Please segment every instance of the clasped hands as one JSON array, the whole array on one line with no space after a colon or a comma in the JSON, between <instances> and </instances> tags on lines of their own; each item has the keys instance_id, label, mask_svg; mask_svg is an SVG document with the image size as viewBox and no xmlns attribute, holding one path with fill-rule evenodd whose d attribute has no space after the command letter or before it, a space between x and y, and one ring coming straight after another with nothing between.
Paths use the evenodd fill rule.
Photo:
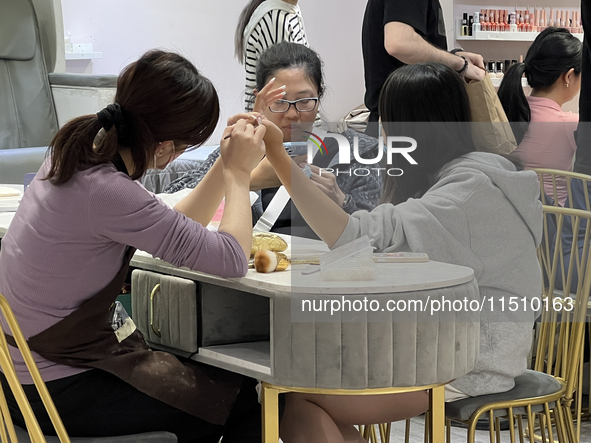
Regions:
<instances>
[{"instance_id":1,"label":"clasped hands","mask_svg":"<svg viewBox=\"0 0 591 443\"><path fill-rule=\"evenodd\" d=\"M250 190L254 191L282 186L267 156L284 152L283 140L284 136L281 130L263 114L265 108L270 103L284 96L284 87L273 89L274 78L257 94L253 112L236 114L228 119L227 127L223 134L220 149L224 168L228 167L226 162L230 160L238 164L237 167L250 173ZM311 180L328 196L340 206L344 203L345 195L338 186L335 175L312 165L308 165L312 171ZM293 159L302 169L307 165L305 155Z\"/></svg>"}]
</instances>

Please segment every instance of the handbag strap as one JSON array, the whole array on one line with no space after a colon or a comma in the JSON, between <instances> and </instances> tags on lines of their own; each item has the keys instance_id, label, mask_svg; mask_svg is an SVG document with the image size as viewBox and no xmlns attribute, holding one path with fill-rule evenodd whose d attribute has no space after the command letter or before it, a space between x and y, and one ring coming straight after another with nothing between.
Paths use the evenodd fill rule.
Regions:
<instances>
[{"instance_id":1,"label":"handbag strap","mask_svg":"<svg viewBox=\"0 0 591 443\"><path fill-rule=\"evenodd\" d=\"M279 187L279 188L264 212L257 222L253 229L255 231L266 232L270 231L291 198L284 186Z\"/></svg>"}]
</instances>

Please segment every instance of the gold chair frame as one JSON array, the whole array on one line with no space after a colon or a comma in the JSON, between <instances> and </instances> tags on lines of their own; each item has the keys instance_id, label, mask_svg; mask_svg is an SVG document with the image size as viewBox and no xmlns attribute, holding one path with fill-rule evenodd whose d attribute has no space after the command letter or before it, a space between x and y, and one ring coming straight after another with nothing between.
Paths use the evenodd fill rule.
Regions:
<instances>
[{"instance_id":1,"label":"gold chair frame","mask_svg":"<svg viewBox=\"0 0 591 443\"><path fill-rule=\"evenodd\" d=\"M557 184L559 180L563 180L566 186L567 193L567 197L564 207L575 208L573 197L572 185L574 180L582 182L583 186L584 200L585 206L576 209L591 211L591 202L589 190L591 186L591 176L579 173L545 168L536 168L532 169L537 173L540 182L541 198L543 203L559 207ZM587 420L591 418L591 405L584 409L582 406L582 389L580 389L574 403L577 420L577 435L580 435L580 420ZM546 197L544 181L552 183L552 193L550 196L554 201L549 201ZM584 363L581 358L580 365L580 370L578 380L578 386L583 386L583 367ZM587 324L591 319L591 300L587 307ZM589 392L586 393L591 399L591 373L589 378ZM588 342L591 343L591 327L588 327Z\"/></svg>"},{"instance_id":2,"label":"gold chair frame","mask_svg":"<svg viewBox=\"0 0 591 443\"><path fill-rule=\"evenodd\" d=\"M543 310L534 370L552 375L560 384L561 388L553 394L510 401L492 403L479 407L469 419L462 422L468 426L467 443L474 443L476 426L479 419L488 415L490 443L501 442L500 421L503 415L494 417L494 411L505 410L504 417L510 420L510 443L516 443L515 419L517 419L519 440L523 443L526 435L532 443L536 439L545 443L554 441L553 424L556 428L556 435L559 443L580 443L581 390L576 391L576 385L581 386L585 324L591 286L591 211L581 210L544 205L544 223L542 243L537 252L543 276L548 280L543 286L542 299L551 304L552 309ZM579 254L571 254L568 272L565 271L561 234L565 217L570 217L574 232L578 232L582 221L586 221L584 246ZM559 268L566 277L564 287L570 289L575 268L579 276L576 294L573 294L573 312L563 310L559 313L554 307L563 308L568 307L563 292L554 289ZM389 442L383 438L386 424L380 424L377 432L373 427L365 436L372 441L377 441L376 436L379 432L383 442ZM555 217L557 234L554 239L548 226L548 216ZM446 419L446 441L451 443L451 419ZM426 422L425 433L425 443L432 440L433 433ZM534 430L536 416L541 434L536 437ZM410 423L407 419L405 442L408 443ZM533 413L532 406L542 406L544 411ZM527 428L524 433L523 415L527 416ZM518 408L526 408L525 414L514 412ZM571 173L572 178L581 178L581 174ZM572 202L572 196L569 179L569 195ZM587 180L591 181L591 177L583 176Z\"/></svg>"},{"instance_id":3,"label":"gold chair frame","mask_svg":"<svg viewBox=\"0 0 591 443\"><path fill-rule=\"evenodd\" d=\"M70 440L36 364L12 310L4 296L0 295L0 309L4 317L5 322L16 342L41 398L61 443L70 443ZM45 438L17 376L3 329L0 335L0 367L6 378L12 392L23 415L30 438L32 443L46 443ZM2 420L0 427L0 438L2 443L17 442L16 430L12 421L4 393L0 387L0 412Z\"/></svg>"}]
</instances>

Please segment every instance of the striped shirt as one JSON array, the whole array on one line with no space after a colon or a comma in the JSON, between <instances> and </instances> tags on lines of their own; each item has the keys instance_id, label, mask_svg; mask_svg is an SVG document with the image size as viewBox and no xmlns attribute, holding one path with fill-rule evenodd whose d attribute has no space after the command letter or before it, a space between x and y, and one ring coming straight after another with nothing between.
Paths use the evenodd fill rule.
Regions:
<instances>
[{"instance_id":1,"label":"striped shirt","mask_svg":"<svg viewBox=\"0 0 591 443\"><path fill-rule=\"evenodd\" d=\"M245 95L245 109L251 112L254 101L253 91L256 87L256 65L259 57L273 44L285 41L299 43L308 46L303 19L298 5L293 5L279 0L282 5L282 9L271 9L262 16L253 28L250 23L246 28L244 37L245 45L245 56L244 63L246 72ZM261 8L268 8L278 0L267 0L261 4L253 14L252 20L261 15L256 12Z\"/></svg>"}]
</instances>

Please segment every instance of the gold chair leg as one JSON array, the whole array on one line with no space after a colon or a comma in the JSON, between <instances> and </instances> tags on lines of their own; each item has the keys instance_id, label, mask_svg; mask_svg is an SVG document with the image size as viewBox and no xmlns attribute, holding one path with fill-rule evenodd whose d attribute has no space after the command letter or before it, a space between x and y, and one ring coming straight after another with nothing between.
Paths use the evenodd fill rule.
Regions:
<instances>
[{"instance_id":1,"label":"gold chair leg","mask_svg":"<svg viewBox=\"0 0 591 443\"><path fill-rule=\"evenodd\" d=\"M524 437L523 420L522 415L518 415L518 428L520 440L520 443L524 443Z\"/></svg>"},{"instance_id":2,"label":"gold chair leg","mask_svg":"<svg viewBox=\"0 0 591 443\"><path fill-rule=\"evenodd\" d=\"M527 405L527 410L528 430L528 437L531 443L535 443L534 432L534 419L531 408L531 405Z\"/></svg>"},{"instance_id":3,"label":"gold chair leg","mask_svg":"<svg viewBox=\"0 0 591 443\"><path fill-rule=\"evenodd\" d=\"M566 432L564 422L564 418L563 418L560 406L557 401L553 410L554 421L555 421L558 440L561 443L567 443Z\"/></svg>"},{"instance_id":4,"label":"gold chair leg","mask_svg":"<svg viewBox=\"0 0 591 443\"><path fill-rule=\"evenodd\" d=\"M16 435L15 429L13 423L5 396L0 385L0 407L2 419L0 434L1 440L3 443L14 442L18 441ZM8 430L8 437L6 434Z\"/></svg>"},{"instance_id":5,"label":"gold chair leg","mask_svg":"<svg viewBox=\"0 0 591 443\"><path fill-rule=\"evenodd\" d=\"M263 382L262 387L262 416L263 438L263 443L279 443L279 402L278 400L279 390Z\"/></svg>"},{"instance_id":6,"label":"gold chair leg","mask_svg":"<svg viewBox=\"0 0 591 443\"><path fill-rule=\"evenodd\" d=\"M541 439L542 443L547 443L547 441L546 435L545 416L541 414L537 414L540 429ZM551 435L550 438L550 442L548 442L548 443L552 443L551 439Z\"/></svg>"},{"instance_id":7,"label":"gold chair leg","mask_svg":"<svg viewBox=\"0 0 591 443\"><path fill-rule=\"evenodd\" d=\"M566 433L567 441L571 443L579 443L575 437L576 433L575 432L573 420L572 413L570 406L564 403L563 402L560 406L563 416L566 429Z\"/></svg>"},{"instance_id":8,"label":"gold chair leg","mask_svg":"<svg viewBox=\"0 0 591 443\"><path fill-rule=\"evenodd\" d=\"M489 435L490 443L495 443L495 428L494 411L490 409L489 414Z\"/></svg>"},{"instance_id":9,"label":"gold chair leg","mask_svg":"<svg viewBox=\"0 0 591 443\"><path fill-rule=\"evenodd\" d=\"M381 423L379 425L380 441L383 443L389 443L390 439L391 427L391 423Z\"/></svg>"},{"instance_id":10,"label":"gold chair leg","mask_svg":"<svg viewBox=\"0 0 591 443\"><path fill-rule=\"evenodd\" d=\"M515 426L514 428L515 422L515 418L513 412L513 408L509 406L508 410L509 414L508 413L508 418L510 421L510 425L509 429L510 435L510 439L511 443L515 443L516 442L515 437Z\"/></svg>"},{"instance_id":11,"label":"gold chair leg","mask_svg":"<svg viewBox=\"0 0 591 443\"><path fill-rule=\"evenodd\" d=\"M431 390L430 395L430 432L429 434L431 443L444 443L445 437L445 387L441 386Z\"/></svg>"},{"instance_id":12,"label":"gold chair leg","mask_svg":"<svg viewBox=\"0 0 591 443\"><path fill-rule=\"evenodd\" d=\"M451 443L451 421L450 419L446 419L446 443Z\"/></svg>"},{"instance_id":13,"label":"gold chair leg","mask_svg":"<svg viewBox=\"0 0 591 443\"><path fill-rule=\"evenodd\" d=\"M405 443L409 443L410 437L411 425L411 423L410 419L408 419L406 420L405 429Z\"/></svg>"}]
</instances>

